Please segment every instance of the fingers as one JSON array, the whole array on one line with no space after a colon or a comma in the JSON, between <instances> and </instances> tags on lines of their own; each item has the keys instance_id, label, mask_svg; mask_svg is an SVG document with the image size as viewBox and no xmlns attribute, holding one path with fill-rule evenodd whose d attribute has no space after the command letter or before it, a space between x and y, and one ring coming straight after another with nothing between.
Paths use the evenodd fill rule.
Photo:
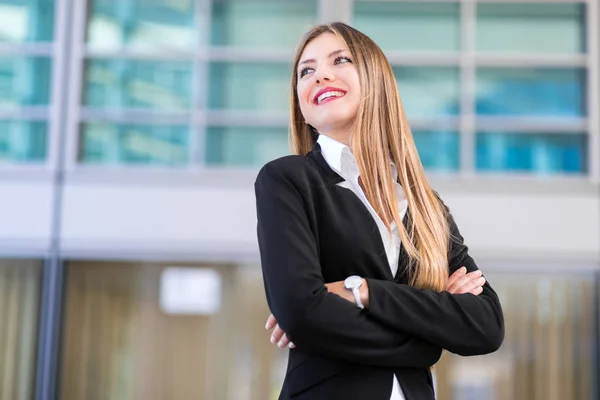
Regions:
<instances>
[{"instance_id":1,"label":"fingers","mask_svg":"<svg viewBox=\"0 0 600 400\"><path fill-rule=\"evenodd\" d=\"M295 348L295 345L291 342L290 342L285 333L279 326L276 319L272 313L267 320L265 328L268 330L274 329L271 335L270 339L271 343L277 343L278 347L283 348L289 345L290 348Z\"/></svg>"},{"instance_id":2,"label":"fingers","mask_svg":"<svg viewBox=\"0 0 600 400\"><path fill-rule=\"evenodd\" d=\"M456 273L461 270L457 270L453 275L457 275L451 282L449 278L449 283L447 287L447 291L453 294L458 294L471 293L477 295L481 293L483 289L482 287L486 281L482 274L481 270L477 270L463 275Z\"/></svg>"},{"instance_id":3,"label":"fingers","mask_svg":"<svg viewBox=\"0 0 600 400\"><path fill-rule=\"evenodd\" d=\"M457 280L465 275L467 271L466 267L463 266L457 270L449 277L447 285L447 290L453 286Z\"/></svg>"},{"instance_id":4,"label":"fingers","mask_svg":"<svg viewBox=\"0 0 600 400\"><path fill-rule=\"evenodd\" d=\"M464 285L458 289L459 294L464 293L471 293L476 295L480 294L483 290L483 285L484 285L486 281L484 277L479 277L479 278L472 280Z\"/></svg>"},{"instance_id":5,"label":"fingers","mask_svg":"<svg viewBox=\"0 0 600 400\"><path fill-rule=\"evenodd\" d=\"M270 339L271 343L278 343L282 338L285 333L279 326L277 323L271 335L271 337Z\"/></svg>"},{"instance_id":6,"label":"fingers","mask_svg":"<svg viewBox=\"0 0 600 400\"><path fill-rule=\"evenodd\" d=\"M268 317L265 328L268 330L270 330L274 328L277 323L277 321L273 314L272 314Z\"/></svg>"},{"instance_id":7,"label":"fingers","mask_svg":"<svg viewBox=\"0 0 600 400\"><path fill-rule=\"evenodd\" d=\"M270 339L271 343L275 344L276 343L278 347L283 348L284 348L289 345L290 348L295 348L295 346L287 337L285 333L279 326L280 325L276 325Z\"/></svg>"},{"instance_id":8,"label":"fingers","mask_svg":"<svg viewBox=\"0 0 600 400\"><path fill-rule=\"evenodd\" d=\"M472 280L480 276L480 271L474 271L469 273L465 273L467 268L463 267L457 271L450 277L454 277L453 281L448 283L447 290L452 293L456 292L456 290ZM462 269L462 274L461 272Z\"/></svg>"}]
</instances>

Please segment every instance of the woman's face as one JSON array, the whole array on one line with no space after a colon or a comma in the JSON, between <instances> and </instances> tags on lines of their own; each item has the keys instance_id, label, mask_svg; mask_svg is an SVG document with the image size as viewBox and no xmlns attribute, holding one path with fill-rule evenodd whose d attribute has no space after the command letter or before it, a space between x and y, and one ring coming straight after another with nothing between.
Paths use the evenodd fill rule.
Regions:
<instances>
[{"instance_id":1,"label":"woman's face","mask_svg":"<svg viewBox=\"0 0 600 400\"><path fill-rule=\"evenodd\" d=\"M355 117L360 103L360 85L358 72L349 52L335 35L331 33L324 33L311 41L305 48L302 54L296 71L297 77L297 93L300 108L306 122L314 127L321 133L326 134L338 139L346 136Z\"/></svg>"}]
</instances>

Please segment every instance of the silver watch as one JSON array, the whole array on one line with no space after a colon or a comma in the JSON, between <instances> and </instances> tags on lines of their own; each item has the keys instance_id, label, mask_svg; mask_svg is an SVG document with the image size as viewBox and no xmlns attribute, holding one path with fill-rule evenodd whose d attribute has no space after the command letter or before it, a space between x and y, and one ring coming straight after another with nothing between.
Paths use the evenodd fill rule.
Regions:
<instances>
[{"instance_id":1,"label":"silver watch","mask_svg":"<svg viewBox=\"0 0 600 400\"><path fill-rule=\"evenodd\" d=\"M361 301L359 288L363 285L363 280L361 277L356 275L352 275L344 280L344 287L347 289L352 290L354 296L356 301L357 307L364 310L364 306Z\"/></svg>"}]
</instances>

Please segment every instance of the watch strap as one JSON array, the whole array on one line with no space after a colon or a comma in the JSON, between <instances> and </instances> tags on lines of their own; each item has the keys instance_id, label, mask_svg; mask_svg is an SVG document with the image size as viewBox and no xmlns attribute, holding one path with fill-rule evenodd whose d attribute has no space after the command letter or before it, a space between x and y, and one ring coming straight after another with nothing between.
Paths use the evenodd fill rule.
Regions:
<instances>
[{"instance_id":1,"label":"watch strap","mask_svg":"<svg viewBox=\"0 0 600 400\"><path fill-rule=\"evenodd\" d=\"M356 288L356 287L352 289L353 295L354 295L357 307L361 309L364 309L364 306L360 298L360 293L359 288Z\"/></svg>"}]
</instances>

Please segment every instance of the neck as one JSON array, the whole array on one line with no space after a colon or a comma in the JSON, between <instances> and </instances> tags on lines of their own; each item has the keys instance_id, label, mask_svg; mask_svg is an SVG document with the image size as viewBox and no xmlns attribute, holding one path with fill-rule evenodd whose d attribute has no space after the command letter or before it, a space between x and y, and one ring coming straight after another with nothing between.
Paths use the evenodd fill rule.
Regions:
<instances>
[{"instance_id":1,"label":"neck","mask_svg":"<svg viewBox=\"0 0 600 400\"><path fill-rule=\"evenodd\" d=\"M318 133L323 134L337 141L346 145L347 146L349 146L349 134L348 130L344 130L342 131L328 131L320 132Z\"/></svg>"}]
</instances>

